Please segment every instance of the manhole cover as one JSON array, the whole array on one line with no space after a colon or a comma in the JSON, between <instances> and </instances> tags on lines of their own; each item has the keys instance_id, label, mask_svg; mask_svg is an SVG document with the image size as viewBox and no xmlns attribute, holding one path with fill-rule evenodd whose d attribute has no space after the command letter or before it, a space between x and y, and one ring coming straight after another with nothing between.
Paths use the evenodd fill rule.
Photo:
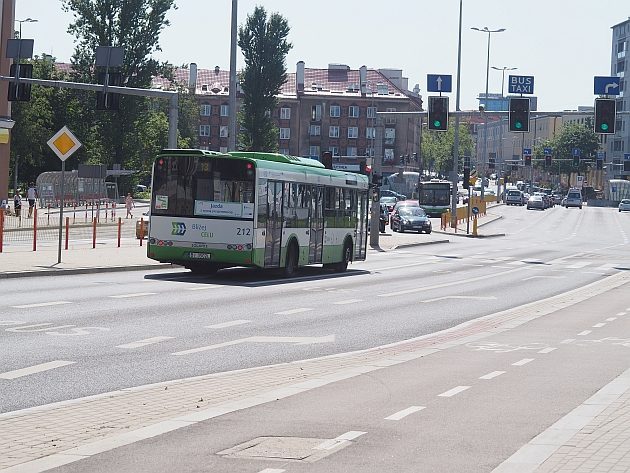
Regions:
<instances>
[{"instance_id":1,"label":"manhole cover","mask_svg":"<svg viewBox=\"0 0 630 473\"><path fill-rule=\"evenodd\" d=\"M252 440L223 451L216 453L220 455L233 458L240 458L307 462L311 463L319 460L337 451L346 446L352 443L348 441L335 442L333 449L325 445L332 441L328 439L289 437L259 437Z\"/></svg>"}]
</instances>

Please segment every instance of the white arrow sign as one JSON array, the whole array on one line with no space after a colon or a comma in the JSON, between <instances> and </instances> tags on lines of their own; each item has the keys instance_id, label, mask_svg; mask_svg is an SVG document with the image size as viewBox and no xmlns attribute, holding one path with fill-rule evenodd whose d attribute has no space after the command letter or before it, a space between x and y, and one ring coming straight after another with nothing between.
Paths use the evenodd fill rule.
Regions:
<instances>
[{"instance_id":1,"label":"white arrow sign","mask_svg":"<svg viewBox=\"0 0 630 473\"><path fill-rule=\"evenodd\" d=\"M442 80L441 76L438 76L437 80L436 80L438 88L438 91L441 91L442 89Z\"/></svg>"},{"instance_id":2,"label":"white arrow sign","mask_svg":"<svg viewBox=\"0 0 630 473\"><path fill-rule=\"evenodd\" d=\"M606 84L605 89L605 93L608 94L610 88L615 89L619 87L619 84L617 83L609 83L611 84Z\"/></svg>"},{"instance_id":3,"label":"white arrow sign","mask_svg":"<svg viewBox=\"0 0 630 473\"><path fill-rule=\"evenodd\" d=\"M191 354L246 343L288 343L298 345L305 345L323 343L331 343L335 341L335 334L319 337L283 337L261 336L255 336L207 346L171 353L177 356Z\"/></svg>"}]
</instances>

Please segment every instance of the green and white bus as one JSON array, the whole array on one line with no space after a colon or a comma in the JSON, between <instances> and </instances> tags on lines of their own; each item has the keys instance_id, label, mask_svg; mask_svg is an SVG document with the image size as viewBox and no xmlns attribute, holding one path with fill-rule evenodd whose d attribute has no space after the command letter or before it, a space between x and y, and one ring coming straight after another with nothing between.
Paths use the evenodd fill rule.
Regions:
<instances>
[{"instance_id":1,"label":"green and white bus","mask_svg":"<svg viewBox=\"0 0 630 473\"><path fill-rule=\"evenodd\" d=\"M245 152L221 153L201 150L167 149L158 154L153 166L152 199L147 251L149 259L181 265L195 272L210 274L227 267L241 266L282 269L285 276L293 276L298 267L311 264L323 264L325 268L343 272L350 261L364 260L366 256L368 212L368 178L364 175L327 169L317 160L271 153Z\"/></svg>"},{"instance_id":2,"label":"green and white bus","mask_svg":"<svg viewBox=\"0 0 630 473\"><path fill-rule=\"evenodd\" d=\"M451 200L452 183L449 181L444 181L437 179L432 179L429 181L422 181L418 183L418 195L419 205L424 208L425 212L431 216L439 216L450 208Z\"/></svg>"}]
</instances>

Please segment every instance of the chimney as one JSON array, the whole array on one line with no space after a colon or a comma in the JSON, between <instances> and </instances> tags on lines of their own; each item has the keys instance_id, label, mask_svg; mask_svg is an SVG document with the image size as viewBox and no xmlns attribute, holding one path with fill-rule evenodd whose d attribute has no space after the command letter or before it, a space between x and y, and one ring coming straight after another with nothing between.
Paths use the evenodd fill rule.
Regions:
<instances>
[{"instance_id":1,"label":"chimney","mask_svg":"<svg viewBox=\"0 0 630 473\"><path fill-rule=\"evenodd\" d=\"M305 65L304 61L298 61L296 67L296 92L298 96L304 93L305 70Z\"/></svg>"},{"instance_id":2,"label":"chimney","mask_svg":"<svg viewBox=\"0 0 630 473\"><path fill-rule=\"evenodd\" d=\"M188 87L192 94L196 93L197 81L197 71L198 71L196 63L190 63L189 68L189 80Z\"/></svg>"},{"instance_id":3,"label":"chimney","mask_svg":"<svg viewBox=\"0 0 630 473\"><path fill-rule=\"evenodd\" d=\"M360 88L361 94L362 96L366 96L367 90L367 68L364 64L359 70Z\"/></svg>"}]
</instances>

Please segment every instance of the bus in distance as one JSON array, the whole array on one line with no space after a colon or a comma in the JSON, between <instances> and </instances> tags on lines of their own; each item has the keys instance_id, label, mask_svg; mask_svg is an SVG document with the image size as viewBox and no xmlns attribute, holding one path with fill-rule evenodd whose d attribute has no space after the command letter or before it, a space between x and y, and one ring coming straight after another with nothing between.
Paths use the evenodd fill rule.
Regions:
<instances>
[{"instance_id":1,"label":"bus in distance","mask_svg":"<svg viewBox=\"0 0 630 473\"><path fill-rule=\"evenodd\" d=\"M162 151L154 161L150 219L147 250L148 258L180 265L198 273L212 274L223 268L238 266L281 269L287 278L294 275L299 266L322 263L325 268L341 272L346 270L349 262L365 259L367 246L368 178L364 175L327 169L317 160L271 153L245 152L222 153L200 150L168 149Z\"/></svg>"},{"instance_id":2,"label":"bus in distance","mask_svg":"<svg viewBox=\"0 0 630 473\"><path fill-rule=\"evenodd\" d=\"M433 180L419 182L418 187L418 198L420 207L424 208L427 214L431 216L439 216L450 208L451 199L452 183L449 181L444 181L437 179L431 179Z\"/></svg>"}]
</instances>

